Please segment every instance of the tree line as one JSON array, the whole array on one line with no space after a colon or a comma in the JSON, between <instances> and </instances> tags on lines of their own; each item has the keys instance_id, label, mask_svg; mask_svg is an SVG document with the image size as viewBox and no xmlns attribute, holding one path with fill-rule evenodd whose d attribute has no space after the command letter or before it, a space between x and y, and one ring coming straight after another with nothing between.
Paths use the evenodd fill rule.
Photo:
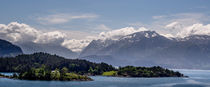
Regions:
<instances>
[{"instance_id":1,"label":"tree line","mask_svg":"<svg viewBox=\"0 0 210 87\"><path fill-rule=\"evenodd\" d=\"M107 76L111 76L126 77L184 77L184 75L179 72L170 70L168 69L163 68L159 66L149 67L138 67L130 66L127 66L123 67L119 67L119 69L115 71L111 71L105 72L101 75Z\"/></svg>"},{"instance_id":2,"label":"tree line","mask_svg":"<svg viewBox=\"0 0 210 87\"><path fill-rule=\"evenodd\" d=\"M84 60L76 59L66 59L62 57L56 55L52 55L47 53L39 52L40 53L29 54L25 54L19 55L15 57L0 58L0 72L15 72L19 73L18 77L24 79L42 79L49 80L47 79L60 80L64 80L66 79L61 76L68 75L64 77L70 77L75 76L75 78L82 78L82 76L78 76L78 74L81 75L100 75L111 76L132 77L183 77L184 75L178 72L176 72L158 66L150 67L138 67L130 66L120 67L117 69L111 65L101 62L103 63L95 63ZM67 73L68 71L68 74L63 74L63 72Z\"/></svg>"},{"instance_id":3,"label":"tree line","mask_svg":"<svg viewBox=\"0 0 210 87\"><path fill-rule=\"evenodd\" d=\"M38 68L32 68L29 70L25 72L22 72L18 74L15 73L11 78L19 79L30 80L53 80L68 81L89 81L93 80L89 77L84 75L79 75L75 73L70 72L69 73L68 68L64 67L61 69L50 70L48 69L43 65L42 67Z\"/></svg>"},{"instance_id":4,"label":"tree line","mask_svg":"<svg viewBox=\"0 0 210 87\"><path fill-rule=\"evenodd\" d=\"M86 74L91 75L100 75L104 72L107 71L116 70L114 67L105 63L95 63L84 60L76 59L66 59L62 57L56 55L52 55L47 53L39 52L40 53L29 54L25 54L19 55L15 57L12 57L0 58L0 72L24 72L29 70L32 68L39 68L43 66L41 65L45 65L46 69L50 70L61 69L64 67L66 67L70 73L71 72L77 73L82 75Z\"/></svg>"}]
</instances>

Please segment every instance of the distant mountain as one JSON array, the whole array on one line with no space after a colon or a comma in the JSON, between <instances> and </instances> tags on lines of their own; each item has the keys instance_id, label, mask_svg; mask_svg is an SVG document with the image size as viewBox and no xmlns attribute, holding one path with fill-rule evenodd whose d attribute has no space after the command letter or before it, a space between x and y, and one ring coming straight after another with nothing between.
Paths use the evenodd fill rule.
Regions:
<instances>
[{"instance_id":1,"label":"distant mountain","mask_svg":"<svg viewBox=\"0 0 210 87\"><path fill-rule=\"evenodd\" d=\"M122 65L153 66L160 65L164 67L173 68L181 68L206 69L210 69L210 64L207 62L210 61L210 36L202 35L195 35L183 38L170 38L170 39L163 36L154 31L141 31L143 32L139 32L124 36L118 40L107 40L109 41L97 40L93 41L84 49L80 55L80 58L87 59L91 61L101 62L101 61L109 63L115 65Z\"/></svg>"},{"instance_id":2,"label":"distant mountain","mask_svg":"<svg viewBox=\"0 0 210 87\"><path fill-rule=\"evenodd\" d=\"M20 46L25 54L30 54L38 52L44 52L52 54L56 54L62 56L66 58L76 58L78 57L78 53L76 53L72 51L71 50L61 46L62 45L54 44L39 44L31 42L25 42L23 43L15 43L18 44Z\"/></svg>"},{"instance_id":3,"label":"distant mountain","mask_svg":"<svg viewBox=\"0 0 210 87\"><path fill-rule=\"evenodd\" d=\"M1 40L0 38L0 57L6 57L15 56L23 53L20 47L17 46L12 44L12 43L9 42L5 40Z\"/></svg>"},{"instance_id":4,"label":"distant mountain","mask_svg":"<svg viewBox=\"0 0 210 87\"><path fill-rule=\"evenodd\" d=\"M99 50L101 50L106 47L110 45L116 41L110 39L102 40L98 39L100 40L94 40L80 53L80 57L82 57L96 54Z\"/></svg>"}]
</instances>

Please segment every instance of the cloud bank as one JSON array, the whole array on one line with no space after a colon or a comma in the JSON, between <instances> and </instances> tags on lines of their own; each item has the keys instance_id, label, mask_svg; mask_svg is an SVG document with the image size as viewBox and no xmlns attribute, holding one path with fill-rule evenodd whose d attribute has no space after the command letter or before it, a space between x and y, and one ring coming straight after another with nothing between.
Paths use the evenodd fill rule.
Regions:
<instances>
[{"instance_id":1,"label":"cloud bank","mask_svg":"<svg viewBox=\"0 0 210 87\"><path fill-rule=\"evenodd\" d=\"M0 24L0 38L3 39L7 40L14 43L20 43L31 42L41 44L55 44L63 46L68 48L75 52L79 51L91 41L89 40L79 40L69 39L67 36L67 34L59 31L52 31L44 32L34 28L26 24L14 22L11 22L11 23L7 25L3 24Z\"/></svg>"},{"instance_id":2,"label":"cloud bank","mask_svg":"<svg viewBox=\"0 0 210 87\"><path fill-rule=\"evenodd\" d=\"M177 32L177 36L182 37L184 37L192 35L210 35L210 24L205 25L198 23L199 24L194 24L191 26L185 27L183 30L178 33Z\"/></svg>"},{"instance_id":3,"label":"cloud bank","mask_svg":"<svg viewBox=\"0 0 210 87\"><path fill-rule=\"evenodd\" d=\"M1 24L0 25L0 34L2 39L4 39L8 40L12 42L30 42L46 44L47 43L53 43L64 40L64 39L66 35L64 33L57 31L47 32L43 32L34 28L29 26L29 25L21 23L13 22L11 22L11 23L7 25Z\"/></svg>"},{"instance_id":4,"label":"cloud bank","mask_svg":"<svg viewBox=\"0 0 210 87\"><path fill-rule=\"evenodd\" d=\"M124 27L126 28L116 29L118 30L113 30L106 32L101 32L99 35L99 39L109 39L116 40L123 36L131 34L137 32L149 30L143 27L139 28L140 29L136 29L133 27Z\"/></svg>"}]
</instances>

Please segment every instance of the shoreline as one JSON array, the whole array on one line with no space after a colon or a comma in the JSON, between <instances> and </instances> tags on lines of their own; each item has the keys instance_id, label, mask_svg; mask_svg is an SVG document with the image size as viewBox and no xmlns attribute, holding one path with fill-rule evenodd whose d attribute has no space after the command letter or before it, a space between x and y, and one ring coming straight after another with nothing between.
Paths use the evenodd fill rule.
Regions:
<instances>
[{"instance_id":1,"label":"shoreline","mask_svg":"<svg viewBox=\"0 0 210 87\"><path fill-rule=\"evenodd\" d=\"M35 80L23 79L13 78L9 76L0 76L0 78L4 78L16 80L21 80L34 81L60 81L64 82L75 81L73 82L78 81L84 82L89 81L93 81L95 80L90 77L111 77L124 78L145 78L146 79L155 78L159 79L157 78L189 78L189 76L177 77L173 76L175 77L133 77L119 76L107 76L99 75L95 75L93 76L87 76L91 78L92 79L87 80Z\"/></svg>"}]
</instances>

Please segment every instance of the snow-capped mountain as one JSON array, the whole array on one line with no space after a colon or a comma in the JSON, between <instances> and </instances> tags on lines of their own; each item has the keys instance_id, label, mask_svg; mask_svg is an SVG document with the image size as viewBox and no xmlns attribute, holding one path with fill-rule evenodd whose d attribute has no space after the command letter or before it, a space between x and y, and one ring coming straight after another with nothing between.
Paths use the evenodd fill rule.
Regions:
<instances>
[{"instance_id":1,"label":"snow-capped mountain","mask_svg":"<svg viewBox=\"0 0 210 87\"><path fill-rule=\"evenodd\" d=\"M115 65L133 65L150 66L159 65L171 68L189 68L210 69L210 64L206 61L210 61L210 36L204 35L196 35L190 36L183 38L178 38L170 39L161 35L154 31L140 31L142 32L138 32L128 35L124 36L117 40L95 40L90 43L82 52L79 57L82 58L88 59L92 61L95 60L95 62L106 62Z\"/></svg>"},{"instance_id":2,"label":"snow-capped mountain","mask_svg":"<svg viewBox=\"0 0 210 87\"><path fill-rule=\"evenodd\" d=\"M94 40L81 52L79 57L89 56L90 55L94 55L99 51L114 43L116 40L108 39L103 40L99 39L100 40Z\"/></svg>"}]
</instances>

